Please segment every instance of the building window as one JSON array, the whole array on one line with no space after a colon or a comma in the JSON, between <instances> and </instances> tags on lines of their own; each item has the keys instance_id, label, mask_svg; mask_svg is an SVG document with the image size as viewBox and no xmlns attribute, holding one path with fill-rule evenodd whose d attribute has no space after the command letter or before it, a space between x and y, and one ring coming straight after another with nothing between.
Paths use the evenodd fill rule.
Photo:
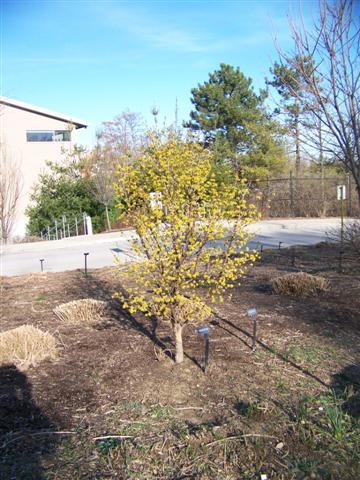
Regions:
<instances>
[{"instance_id":1,"label":"building window","mask_svg":"<svg viewBox=\"0 0 360 480\"><path fill-rule=\"evenodd\" d=\"M62 142L71 140L70 135L70 131L66 130L50 130L48 131L27 131L26 136L27 142L49 142L58 141Z\"/></svg>"}]
</instances>

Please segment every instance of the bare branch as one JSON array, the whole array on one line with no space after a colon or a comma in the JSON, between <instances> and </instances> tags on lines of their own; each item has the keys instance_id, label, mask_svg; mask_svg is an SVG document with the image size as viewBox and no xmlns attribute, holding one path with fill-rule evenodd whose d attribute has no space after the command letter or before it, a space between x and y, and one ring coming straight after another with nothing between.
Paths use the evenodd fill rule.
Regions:
<instances>
[{"instance_id":1,"label":"bare branch","mask_svg":"<svg viewBox=\"0 0 360 480\"><path fill-rule=\"evenodd\" d=\"M17 210L22 188L22 175L18 163L12 159L10 154L5 145L1 145L0 150L0 216L1 228L0 235L5 243L8 241L13 229L14 223L16 219Z\"/></svg>"}]
</instances>

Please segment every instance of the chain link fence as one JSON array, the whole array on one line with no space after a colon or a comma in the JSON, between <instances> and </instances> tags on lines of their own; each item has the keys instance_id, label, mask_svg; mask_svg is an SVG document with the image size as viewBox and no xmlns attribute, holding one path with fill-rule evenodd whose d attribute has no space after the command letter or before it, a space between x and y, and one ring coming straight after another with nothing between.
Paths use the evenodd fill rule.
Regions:
<instances>
[{"instance_id":1,"label":"chain link fence","mask_svg":"<svg viewBox=\"0 0 360 480\"><path fill-rule=\"evenodd\" d=\"M340 185L345 185L346 191L346 197L344 203L344 212L346 216L353 217L360 217L360 210L359 199L355 184L349 176L341 177L308 177L296 178L291 174L285 178L269 179L253 182L251 186L252 194L252 201L261 213L263 218L300 217L329 217L340 216L341 212L341 203L337 197L337 187Z\"/></svg>"}]
</instances>

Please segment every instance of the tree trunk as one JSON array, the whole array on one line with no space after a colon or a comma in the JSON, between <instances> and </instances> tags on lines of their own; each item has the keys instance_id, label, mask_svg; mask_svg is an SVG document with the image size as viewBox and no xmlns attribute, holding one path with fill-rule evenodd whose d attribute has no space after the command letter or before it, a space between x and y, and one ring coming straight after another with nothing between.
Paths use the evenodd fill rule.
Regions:
<instances>
[{"instance_id":1,"label":"tree trunk","mask_svg":"<svg viewBox=\"0 0 360 480\"><path fill-rule=\"evenodd\" d=\"M175 323L174 328L176 346L175 363L180 364L178 363L182 363L184 359L183 350L182 329L182 325Z\"/></svg>"},{"instance_id":2,"label":"tree trunk","mask_svg":"<svg viewBox=\"0 0 360 480\"><path fill-rule=\"evenodd\" d=\"M295 173L296 179L299 178L301 163L300 141L300 137L299 120L298 116L296 116L295 121Z\"/></svg>"},{"instance_id":3,"label":"tree trunk","mask_svg":"<svg viewBox=\"0 0 360 480\"><path fill-rule=\"evenodd\" d=\"M109 215L108 207L106 204L105 207L106 218L107 226L107 230L111 230L111 225Z\"/></svg>"},{"instance_id":4,"label":"tree trunk","mask_svg":"<svg viewBox=\"0 0 360 480\"><path fill-rule=\"evenodd\" d=\"M324 163L323 146L322 129L322 125L320 119L319 122L318 128L319 144L319 161L321 177L321 193L322 211L321 215L322 217L326 217L327 212L325 198L325 190L324 169Z\"/></svg>"}]
</instances>

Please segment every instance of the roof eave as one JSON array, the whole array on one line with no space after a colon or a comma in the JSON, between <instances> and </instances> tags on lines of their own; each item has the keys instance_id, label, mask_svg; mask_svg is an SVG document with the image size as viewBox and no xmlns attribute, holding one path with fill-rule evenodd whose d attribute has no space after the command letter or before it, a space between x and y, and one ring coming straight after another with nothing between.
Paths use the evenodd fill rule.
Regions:
<instances>
[{"instance_id":1,"label":"roof eave","mask_svg":"<svg viewBox=\"0 0 360 480\"><path fill-rule=\"evenodd\" d=\"M76 129L84 128L88 128L88 123L80 119L71 117L55 112L38 107L15 100L10 99L6 97L0 97L0 104L23 110L50 118L68 123L74 125Z\"/></svg>"}]
</instances>

